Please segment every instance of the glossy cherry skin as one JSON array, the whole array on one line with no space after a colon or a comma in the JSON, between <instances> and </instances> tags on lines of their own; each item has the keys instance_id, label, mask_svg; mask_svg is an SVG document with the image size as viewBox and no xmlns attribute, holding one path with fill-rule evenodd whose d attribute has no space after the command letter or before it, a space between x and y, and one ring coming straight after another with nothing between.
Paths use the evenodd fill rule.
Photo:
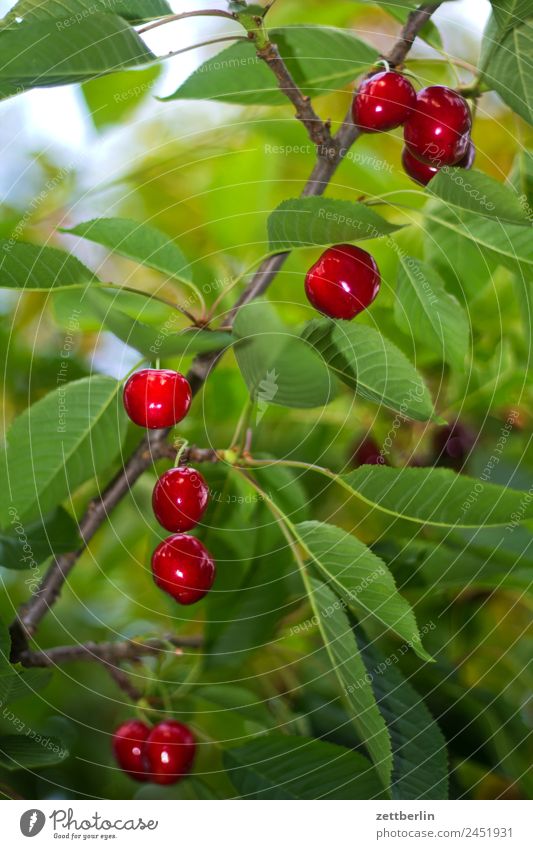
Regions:
<instances>
[{"instance_id":1,"label":"glossy cherry skin","mask_svg":"<svg viewBox=\"0 0 533 849\"><path fill-rule=\"evenodd\" d=\"M373 465L389 465L381 452L380 447L372 436L366 436L360 443L356 445L353 455L353 460L357 466L368 464Z\"/></svg>"},{"instance_id":2,"label":"glossy cherry skin","mask_svg":"<svg viewBox=\"0 0 533 849\"><path fill-rule=\"evenodd\" d=\"M146 774L147 764L145 756L145 743L150 734L150 728L142 722L137 720L131 720L122 724L115 732L113 736L113 752L120 767L133 779L139 781L146 781Z\"/></svg>"},{"instance_id":3,"label":"glossy cherry skin","mask_svg":"<svg viewBox=\"0 0 533 849\"><path fill-rule=\"evenodd\" d=\"M125 409L129 417L135 424L151 429L170 427L182 420L186 415L190 407L192 396L190 385L184 376L177 372L165 369L144 369L133 374L127 381L124 387L123 400Z\"/></svg>"},{"instance_id":4,"label":"glossy cherry skin","mask_svg":"<svg viewBox=\"0 0 533 849\"><path fill-rule=\"evenodd\" d=\"M215 578L216 570L215 564L210 554L200 541L194 537L183 534L176 534L169 537L159 544L152 555L152 571L156 585L171 596L182 605L187 605L195 603L205 596L212 586Z\"/></svg>"},{"instance_id":5,"label":"glossy cherry skin","mask_svg":"<svg viewBox=\"0 0 533 849\"><path fill-rule=\"evenodd\" d=\"M331 318L349 320L368 307L377 296L380 286L380 273L374 258L367 252L357 247L347 244L341 244L327 249L307 273L305 280L305 289L308 300L318 311Z\"/></svg>"},{"instance_id":6,"label":"glossy cherry skin","mask_svg":"<svg viewBox=\"0 0 533 849\"><path fill-rule=\"evenodd\" d=\"M207 507L209 499L209 490L206 482L202 475L194 469L183 466L168 470L158 480L153 491L152 504L154 513L159 523L167 530L173 532L182 532L192 529L200 522Z\"/></svg>"},{"instance_id":7,"label":"glossy cherry skin","mask_svg":"<svg viewBox=\"0 0 533 849\"><path fill-rule=\"evenodd\" d=\"M408 148L404 146L402 153L402 164L405 171L414 181L424 186L437 174L440 169L438 167L422 162L412 155Z\"/></svg>"},{"instance_id":8,"label":"glossy cherry skin","mask_svg":"<svg viewBox=\"0 0 533 849\"><path fill-rule=\"evenodd\" d=\"M465 154L460 161L456 163L456 167L460 167L468 170L471 168L474 162L476 154L476 149L472 141L470 140L467 150Z\"/></svg>"},{"instance_id":9,"label":"glossy cherry skin","mask_svg":"<svg viewBox=\"0 0 533 849\"><path fill-rule=\"evenodd\" d=\"M403 124L415 106L416 100L416 93L411 83L400 74L392 71L384 71L364 80L360 85L353 100L352 113L354 123L362 130L366 132L388 131Z\"/></svg>"},{"instance_id":10,"label":"glossy cherry skin","mask_svg":"<svg viewBox=\"0 0 533 849\"><path fill-rule=\"evenodd\" d=\"M405 143L412 155L423 162L439 166L456 164L466 154L470 140L471 116L468 104L458 93L444 86L430 86L417 93L416 105L404 124L404 135Z\"/></svg>"},{"instance_id":11,"label":"glossy cherry skin","mask_svg":"<svg viewBox=\"0 0 533 849\"><path fill-rule=\"evenodd\" d=\"M195 757L196 745L195 739L190 729L185 725L173 720L167 720L158 724L151 730L145 745L145 752L147 763L147 775L145 780L162 785L169 785L178 782L190 771Z\"/></svg>"}]
</instances>

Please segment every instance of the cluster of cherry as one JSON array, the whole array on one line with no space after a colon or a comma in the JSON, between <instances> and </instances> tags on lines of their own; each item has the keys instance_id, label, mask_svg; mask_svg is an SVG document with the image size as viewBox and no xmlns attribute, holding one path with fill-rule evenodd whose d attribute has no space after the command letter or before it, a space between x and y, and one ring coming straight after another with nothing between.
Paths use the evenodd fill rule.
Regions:
<instances>
[{"instance_id":1,"label":"cluster of cherry","mask_svg":"<svg viewBox=\"0 0 533 849\"><path fill-rule=\"evenodd\" d=\"M352 109L354 122L364 132L388 131L403 124L405 145L402 155L403 168L413 180L424 186L444 165L470 168L474 161L475 149L470 137L472 120L468 104L456 91L443 86L430 86L417 93L410 82L401 74L391 71L383 71L363 80L355 95ZM368 307L378 295L381 279L377 263L367 251L349 244L339 244L327 249L307 273L305 280L305 292L310 303L321 313L331 318L349 320Z\"/></svg>"},{"instance_id":2,"label":"cluster of cherry","mask_svg":"<svg viewBox=\"0 0 533 849\"><path fill-rule=\"evenodd\" d=\"M426 185L444 165L471 168L475 155L475 148L470 137L472 122L470 110L466 101L459 93L447 87L436 85L427 87L416 93L410 81L400 74L392 71L385 71L367 78L359 87L354 98L352 111L354 122L363 132L374 132L387 131L403 125L405 146L402 154L402 163L407 174L416 182Z\"/></svg>"},{"instance_id":3,"label":"cluster of cherry","mask_svg":"<svg viewBox=\"0 0 533 849\"><path fill-rule=\"evenodd\" d=\"M188 726L174 720L165 720L150 728L141 720L130 720L120 725L113 735L113 749L115 757L122 770L135 780L141 782L150 782L162 785L174 784L188 774L194 761L196 746L194 735Z\"/></svg>"},{"instance_id":4,"label":"cluster of cherry","mask_svg":"<svg viewBox=\"0 0 533 849\"><path fill-rule=\"evenodd\" d=\"M476 152L470 138L471 116L467 103L457 92L442 86L430 86L417 93L409 81L397 72L383 71L365 80L357 90L353 104L353 121L365 132L388 131L403 124L405 145L402 156L404 170L417 182L425 186L444 164L470 168ZM215 564L210 554L199 540L185 533L200 523L209 501L209 490L203 477L194 469L179 465L161 475L154 489L152 503L157 521L173 534L157 546L152 557L152 571L156 584L181 604L188 605L200 600L211 589L215 576ZM370 305L379 293L381 279L377 263L367 251L349 244L340 244L328 248L308 271L305 280L306 297L318 311L334 319L350 320ZM113 749L119 766L135 780L169 785L180 780L192 767L196 746L193 734L187 726L172 720L163 721L151 728L139 720L130 720L119 727L113 736ZM142 427L156 429L174 426L186 416L193 396L186 378L177 372L163 369L144 369L132 375L124 386L124 406L131 420ZM376 443L370 438L360 445L355 454L357 461L371 464L385 462Z\"/></svg>"},{"instance_id":5,"label":"cluster of cherry","mask_svg":"<svg viewBox=\"0 0 533 849\"><path fill-rule=\"evenodd\" d=\"M186 466L177 466L164 473L158 480L154 488L152 502L154 513L160 524L173 534L157 546L152 556L152 570L155 583L182 605L188 605L200 600L213 585L216 570L213 559L203 544L197 539L185 533L195 527L201 520L209 502L209 488L200 472ZM194 758L196 745L193 733L185 724L172 720L165 720L151 728L140 720L129 720L121 725L113 734L113 751L118 764L129 776L138 781L165 784L174 784L190 771ZM161 369L143 369L133 374L125 384L123 397L125 410L132 421L143 428L154 429L171 427L181 421L188 413L192 397L190 385L184 376L173 370Z\"/></svg>"},{"instance_id":6,"label":"cluster of cherry","mask_svg":"<svg viewBox=\"0 0 533 849\"><path fill-rule=\"evenodd\" d=\"M157 546L152 556L152 570L155 583L182 605L192 604L205 596L213 584L216 570L213 559L203 544L196 538L184 533L194 528L201 520L209 502L209 491L206 481L198 471L186 466L178 466L167 471L159 479L154 488L152 502L154 513L159 523L172 534ZM188 414L192 397L190 385L184 376L175 371L164 369L144 369L133 374L125 384L123 397L125 410L132 421L140 426L150 429L168 428L178 423Z\"/></svg>"}]
</instances>

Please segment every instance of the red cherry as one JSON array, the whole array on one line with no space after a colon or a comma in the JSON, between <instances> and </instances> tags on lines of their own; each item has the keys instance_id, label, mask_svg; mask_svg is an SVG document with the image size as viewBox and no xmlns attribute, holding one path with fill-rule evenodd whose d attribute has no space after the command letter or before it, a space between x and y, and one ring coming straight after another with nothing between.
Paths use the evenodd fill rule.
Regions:
<instances>
[{"instance_id":1,"label":"red cherry","mask_svg":"<svg viewBox=\"0 0 533 849\"><path fill-rule=\"evenodd\" d=\"M353 459L357 465L389 465L381 451L380 447L372 436L367 436L357 445L353 454Z\"/></svg>"},{"instance_id":2,"label":"red cherry","mask_svg":"<svg viewBox=\"0 0 533 849\"><path fill-rule=\"evenodd\" d=\"M152 498L153 511L159 523L167 530L173 532L181 532L189 530L196 526L201 520L207 506L209 498L209 490L206 482L202 475L197 471L188 467L171 468L161 476L155 486Z\"/></svg>"},{"instance_id":3,"label":"red cherry","mask_svg":"<svg viewBox=\"0 0 533 849\"><path fill-rule=\"evenodd\" d=\"M405 143L412 155L424 162L439 166L456 164L465 154L468 148L471 125L471 117L469 108L465 100L456 92L444 86L429 86L418 93L415 107L404 124L404 135Z\"/></svg>"},{"instance_id":4,"label":"red cherry","mask_svg":"<svg viewBox=\"0 0 533 849\"><path fill-rule=\"evenodd\" d=\"M404 147L402 153L402 164L405 171L414 181L424 186L437 174L440 169L436 166L424 163L414 157L407 147Z\"/></svg>"},{"instance_id":5,"label":"red cherry","mask_svg":"<svg viewBox=\"0 0 533 849\"><path fill-rule=\"evenodd\" d=\"M133 422L143 427L153 429L170 427L182 420L186 415L190 407L192 396L191 388L186 378L178 372L165 369L144 369L133 374L125 384L123 395L124 406L128 415Z\"/></svg>"},{"instance_id":6,"label":"red cherry","mask_svg":"<svg viewBox=\"0 0 533 849\"><path fill-rule=\"evenodd\" d=\"M142 722L137 720L131 720L121 725L115 732L113 736L113 749L115 757L120 767L133 779L141 782L147 780L146 773L147 764L144 752L144 745L150 734L150 728Z\"/></svg>"},{"instance_id":7,"label":"red cherry","mask_svg":"<svg viewBox=\"0 0 533 849\"><path fill-rule=\"evenodd\" d=\"M327 249L307 273L305 280L305 289L308 300L320 312L332 318L341 319L351 319L370 305L377 296L380 286L380 273L374 258L367 252L357 247L347 244L341 244Z\"/></svg>"},{"instance_id":8,"label":"red cherry","mask_svg":"<svg viewBox=\"0 0 533 849\"><path fill-rule=\"evenodd\" d=\"M155 726L150 733L145 746L145 750L149 773L146 780L163 785L174 784L183 778L191 769L196 749L195 739L190 729L185 725L173 720L166 720Z\"/></svg>"},{"instance_id":9,"label":"red cherry","mask_svg":"<svg viewBox=\"0 0 533 849\"><path fill-rule=\"evenodd\" d=\"M459 167L466 169L470 169L474 162L476 154L476 149L472 141L470 140L467 150L465 154L460 161L455 164Z\"/></svg>"},{"instance_id":10,"label":"red cherry","mask_svg":"<svg viewBox=\"0 0 533 849\"><path fill-rule=\"evenodd\" d=\"M353 121L362 131L369 132L387 131L399 126L404 123L416 103L416 93L411 83L400 74L390 71L384 71L364 80L360 85L354 99L352 109Z\"/></svg>"},{"instance_id":11,"label":"red cherry","mask_svg":"<svg viewBox=\"0 0 533 849\"><path fill-rule=\"evenodd\" d=\"M216 570L214 562L210 554L200 541L193 537L183 534L177 534L167 538L157 546L152 556L152 570L156 585L173 597L181 604L186 605L194 603L204 597L212 586L214 581Z\"/></svg>"}]
</instances>

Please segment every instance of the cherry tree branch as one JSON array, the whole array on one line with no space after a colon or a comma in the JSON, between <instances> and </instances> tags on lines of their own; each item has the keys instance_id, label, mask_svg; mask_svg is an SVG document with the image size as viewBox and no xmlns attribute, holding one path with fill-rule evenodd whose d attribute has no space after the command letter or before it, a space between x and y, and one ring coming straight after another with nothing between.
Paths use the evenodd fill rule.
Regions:
<instances>
[{"instance_id":1,"label":"cherry tree branch","mask_svg":"<svg viewBox=\"0 0 533 849\"><path fill-rule=\"evenodd\" d=\"M160 430L148 433L128 461L102 493L90 503L80 523L81 546L75 551L60 555L54 559L35 594L19 611L17 617L11 626L12 648L11 659L17 661L27 654L29 640L34 634L41 620L57 599L66 578L96 532L106 520L113 509L128 492L142 474L157 459L168 454L167 438L169 430ZM337 168L360 133L352 121L350 108L343 122L328 148L328 155L321 155L319 148L316 164L302 191L302 196L319 196L323 194ZM300 113L299 117L313 141L321 123L311 106L298 89L279 54L271 53L273 46L269 43L259 46L258 54L271 68L286 95ZM230 326L241 306L250 302L265 292L290 253L282 252L269 257L263 261L229 313L224 325ZM397 42L385 57L391 66L395 67L403 63L417 34L441 3L436 2L421 7L410 13ZM196 356L187 376L194 395L199 392L224 351L215 352Z\"/></svg>"},{"instance_id":2,"label":"cherry tree branch","mask_svg":"<svg viewBox=\"0 0 533 849\"><path fill-rule=\"evenodd\" d=\"M336 157L337 145L335 140L331 135L329 122L323 122L313 108L310 97L303 94L293 78L279 52L277 45L269 41L265 46L257 50L257 56L267 64L277 79L280 90L291 102L295 108L295 116L304 126L310 139L317 147L318 156L328 159Z\"/></svg>"},{"instance_id":3,"label":"cherry tree branch","mask_svg":"<svg viewBox=\"0 0 533 849\"><path fill-rule=\"evenodd\" d=\"M100 643L90 642L75 645L61 646L41 651L26 650L20 654L20 661L24 667L51 667L71 662L84 661L98 662L114 666L126 662L135 662L146 656L172 652L178 655L183 653L182 649L195 649L201 647L203 639L200 635L180 636L170 635L164 638L151 638L141 642L133 640Z\"/></svg>"}]
</instances>

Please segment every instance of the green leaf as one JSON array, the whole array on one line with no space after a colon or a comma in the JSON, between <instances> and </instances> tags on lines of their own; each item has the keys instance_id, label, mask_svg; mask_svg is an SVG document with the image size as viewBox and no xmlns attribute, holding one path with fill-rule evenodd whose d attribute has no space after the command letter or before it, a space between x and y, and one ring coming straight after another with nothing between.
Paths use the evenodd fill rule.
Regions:
<instances>
[{"instance_id":1,"label":"green leaf","mask_svg":"<svg viewBox=\"0 0 533 849\"><path fill-rule=\"evenodd\" d=\"M210 331L206 329L192 328L177 332L170 332L173 325L171 320L161 327L155 327L131 318L122 311L114 306L114 296L108 296L107 292L97 291L87 293L84 300L91 305L106 327L125 343L137 350L149 359L170 357L182 354L191 355L224 349L235 340L230 332Z\"/></svg>"},{"instance_id":2,"label":"green leaf","mask_svg":"<svg viewBox=\"0 0 533 849\"><path fill-rule=\"evenodd\" d=\"M393 516L424 524L446 527L478 527L506 525L514 520L524 521L533 517L533 499L526 493L474 479L443 468L411 468L395 469L383 466L363 466L349 474L337 476L337 482L370 505Z\"/></svg>"},{"instance_id":3,"label":"green leaf","mask_svg":"<svg viewBox=\"0 0 533 849\"><path fill-rule=\"evenodd\" d=\"M445 280L448 289L456 294L465 304L469 304L481 292L489 286L498 263L497 255L467 237L465 233L448 227L439 219L432 218L431 225L428 229L430 236L424 240L424 256L427 264L431 265ZM446 217L451 221L456 217L456 211L435 203L438 213L442 209L442 217Z\"/></svg>"},{"instance_id":4,"label":"green leaf","mask_svg":"<svg viewBox=\"0 0 533 849\"><path fill-rule=\"evenodd\" d=\"M531 17L532 9L530 0L491 0L494 18L501 32L506 31L514 27L519 26L527 19Z\"/></svg>"},{"instance_id":5,"label":"green leaf","mask_svg":"<svg viewBox=\"0 0 533 849\"><path fill-rule=\"evenodd\" d=\"M56 20L39 21L0 31L0 53L2 57L0 72L0 97L6 97L34 87L47 87L81 82L103 74L129 67L155 61L155 57L134 30L119 16L108 14L90 14L80 22L68 23L66 18L61 29Z\"/></svg>"},{"instance_id":6,"label":"green leaf","mask_svg":"<svg viewBox=\"0 0 533 849\"><path fill-rule=\"evenodd\" d=\"M258 300L244 306L238 311L233 327L233 334L236 339L235 354L239 367L253 399L258 403L256 420L260 421L270 404L300 408L311 408L328 404L335 396L335 383L326 365L309 344L293 331L282 324L275 311L268 302Z\"/></svg>"},{"instance_id":7,"label":"green leaf","mask_svg":"<svg viewBox=\"0 0 533 849\"><path fill-rule=\"evenodd\" d=\"M69 754L58 739L41 735L31 732L31 737L24 734L16 735L9 735L0 737L0 765L11 772L20 769L36 769L61 763Z\"/></svg>"},{"instance_id":8,"label":"green leaf","mask_svg":"<svg viewBox=\"0 0 533 849\"><path fill-rule=\"evenodd\" d=\"M380 0L378 5L401 23L405 24L409 15L418 4L417 0L405 0L401 5L395 0L391 2L388 0ZM418 32L417 37L421 38L429 44L438 49L442 49L443 45L439 31L432 21L428 20Z\"/></svg>"},{"instance_id":9,"label":"green leaf","mask_svg":"<svg viewBox=\"0 0 533 849\"><path fill-rule=\"evenodd\" d=\"M361 203L318 197L284 200L270 215L267 223L270 248L273 252L312 245L323 245L364 240L390 234L400 228L388 222L370 208Z\"/></svg>"},{"instance_id":10,"label":"green leaf","mask_svg":"<svg viewBox=\"0 0 533 849\"><path fill-rule=\"evenodd\" d=\"M23 412L10 427L4 452L4 462L0 476L0 514L4 525L19 521L24 522L51 511L85 481L108 470L110 464L119 451L126 431L127 421L119 396L121 384L110 377L96 376L68 383L52 392Z\"/></svg>"},{"instance_id":11,"label":"green leaf","mask_svg":"<svg viewBox=\"0 0 533 849\"><path fill-rule=\"evenodd\" d=\"M426 217L431 222L426 228L431 239L433 222L450 229L460 236L466 237L474 242L481 250L486 249L496 255L501 262L509 261L533 264L533 241L530 228L493 219L489 219L440 204L424 211Z\"/></svg>"},{"instance_id":12,"label":"green leaf","mask_svg":"<svg viewBox=\"0 0 533 849\"><path fill-rule=\"evenodd\" d=\"M223 722L228 713L235 713L262 729L274 727L275 723L274 715L268 710L268 702L264 701L253 692L233 683L229 685L219 684L198 687L191 697L197 714L205 712L219 714Z\"/></svg>"},{"instance_id":13,"label":"green leaf","mask_svg":"<svg viewBox=\"0 0 533 849\"><path fill-rule=\"evenodd\" d=\"M360 397L385 406L414 420L425 421L434 418L433 406L425 383L415 369L400 350L377 331L362 324L317 319L308 324L304 332L304 338L323 356L329 367L344 383L353 388Z\"/></svg>"},{"instance_id":14,"label":"green leaf","mask_svg":"<svg viewBox=\"0 0 533 849\"><path fill-rule=\"evenodd\" d=\"M77 524L68 512L60 507L50 514L40 518L24 527L15 517L11 517L10 527L7 533L0 533L0 566L8 569L23 570L35 568L53 554L58 554L74 550L79 545L79 537Z\"/></svg>"},{"instance_id":15,"label":"green leaf","mask_svg":"<svg viewBox=\"0 0 533 849\"><path fill-rule=\"evenodd\" d=\"M495 218L512 223L528 225L528 218L516 192L480 171L474 170L466 171L462 168L445 167L441 169L426 187L426 191L447 203L489 218Z\"/></svg>"},{"instance_id":16,"label":"green leaf","mask_svg":"<svg viewBox=\"0 0 533 849\"><path fill-rule=\"evenodd\" d=\"M379 622L402 638L424 660L433 660L423 647L414 614L408 602L398 593L393 577L385 563L357 538L335 526L315 521L310 521L295 525L295 532L331 589L339 593L349 606L354 608L364 626L366 618Z\"/></svg>"},{"instance_id":17,"label":"green leaf","mask_svg":"<svg viewBox=\"0 0 533 849\"><path fill-rule=\"evenodd\" d=\"M93 79L82 84L81 91L95 128L101 130L127 120L139 105L149 94L154 84L161 74L161 66L154 64L143 69L118 72Z\"/></svg>"},{"instance_id":18,"label":"green leaf","mask_svg":"<svg viewBox=\"0 0 533 849\"><path fill-rule=\"evenodd\" d=\"M12 243L7 240L0 240L0 288L24 289L26 291L44 291L54 289L54 291L75 287L83 287L89 284L99 282L98 278L75 257L58 249L21 242Z\"/></svg>"},{"instance_id":19,"label":"green leaf","mask_svg":"<svg viewBox=\"0 0 533 849\"><path fill-rule=\"evenodd\" d=\"M359 754L337 745L303 737L296 737L279 734L268 734L242 746L226 750L223 757L225 767L232 782L243 799L367 799L386 798L370 762Z\"/></svg>"},{"instance_id":20,"label":"green leaf","mask_svg":"<svg viewBox=\"0 0 533 849\"><path fill-rule=\"evenodd\" d=\"M270 39L276 43L289 71L304 94L311 96L337 90L352 80L376 60L376 50L344 30L326 27L303 25L274 29L269 32ZM173 94L163 99L213 99L231 103L277 105L288 103L286 97L280 90L276 78L265 62L257 57L253 43L240 42L227 48L201 65Z\"/></svg>"},{"instance_id":21,"label":"green leaf","mask_svg":"<svg viewBox=\"0 0 533 849\"><path fill-rule=\"evenodd\" d=\"M191 282L191 274L189 264L181 250L170 237L158 229L150 225L123 218L97 218L77 225L71 228L61 230L66 233L79 236L90 241L98 243L123 256L161 272L170 278Z\"/></svg>"},{"instance_id":22,"label":"green leaf","mask_svg":"<svg viewBox=\"0 0 533 849\"><path fill-rule=\"evenodd\" d=\"M231 595L231 599L224 600L224 622L219 621L211 624L207 627L206 665L210 668L224 666L240 669L253 652L263 650L273 638L280 621L288 612L286 566L284 557L278 553L276 557L276 574L272 573L272 554L253 559L252 567L242 582ZM205 695L202 688L201 697Z\"/></svg>"},{"instance_id":23,"label":"green leaf","mask_svg":"<svg viewBox=\"0 0 533 849\"><path fill-rule=\"evenodd\" d=\"M392 765L391 744L385 723L378 709L371 686L366 676L366 670L347 616L344 610L344 603L323 583L304 575L304 580L313 610L315 620L318 624L331 663L331 667L338 680L340 693L349 708L352 721L360 737L367 749L385 788L389 788Z\"/></svg>"},{"instance_id":24,"label":"green leaf","mask_svg":"<svg viewBox=\"0 0 533 849\"><path fill-rule=\"evenodd\" d=\"M142 786L134 795L134 799L149 800L212 800L218 798L207 784L195 777L187 777L176 785L164 786L149 783Z\"/></svg>"},{"instance_id":25,"label":"green leaf","mask_svg":"<svg viewBox=\"0 0 533 849\"><path fill-rule=\"evenodd\" d=\"M427 350L431 350L456 369L463 370L465 357L468 351L470 331L467 314L454 296L446 292L443 281L432 267L404 254L400 258L398 275L397 298L395 304L395 318L398 325L406 334L414 336Z\"/></svg>"},{"instance_id":26,"label":"green leaf","mask_svg":"<svg viewBox=\"0 0 533 849\"><path fill-rule=\"evenodd\" d=\"M493 546L487 547L473 544L469 541L447 534L446 543L442 541L435 543L424 542L402 543L402 551L398 554L399 560L406 559L416 563L416 570L432 592L460 593L481 590L517 591L523 593L531 589L531 576L533 568L533 559L524 555L531 546L531 538L523 528L526 539L522 540L521 550L513 554L501 550L501 545L498 541ZM518 534L518 529L514 529L514 534Z\"/></svg>"},{"instance_id":27,"label":"green leaf","mask_svg":"<svg viewBox=\"0 0 533 849\"><path fill-rule=\"evenodd\" d=\"M29 669L22 672L17 671L12 667L0 669L0 705L5 705L27 696L33 695L38 691L46 687L52 677L52 671L45 669Z\"/></svg>"},{"instance_id":28,"label":"green leaf","mask_svg":"<svg viewBox=\"0 0 533 849\"><path fill-rule=\"evenodd\" d=\"M533 62L533 25L529 22L525 22L508 30L504 37L494 22L489 22L484 38L481 60L482 78L485 84L496 91L507 105L528 122L533 125L533 93L530 81Z\"/></svg>"},{"instance_id":29,"label":"green leaf","mask_svg":"<svg viewBox=\"0 0 533 849\"><path fill-rule=\"evenodd\" d=\"M393 766L391 791L393 799L448 799L448 776L446 742L438 726L421 698L404 677L398 666L398 658L394 653L386 658L371 644L358 634L358 641L367 670L372 679L372 685L379 708L387 724L392 742Z\"/></svg>"},{"instance_id":30,"label":"green leaf","mask_svg":"<svg viewBox=\"0 0 533 849\"><path fill-rule=\"evenodd\" d=\"M0 23L0 27L9 24L16 26L21 19L26 22L55 20L57 24L62 21L65 26L78 21L82 22L97 12L107 13L111 11L133 24L137 24L171 14L172 10L165 0L103 0L18 0Z\"/></svg>"}]
</instances>

